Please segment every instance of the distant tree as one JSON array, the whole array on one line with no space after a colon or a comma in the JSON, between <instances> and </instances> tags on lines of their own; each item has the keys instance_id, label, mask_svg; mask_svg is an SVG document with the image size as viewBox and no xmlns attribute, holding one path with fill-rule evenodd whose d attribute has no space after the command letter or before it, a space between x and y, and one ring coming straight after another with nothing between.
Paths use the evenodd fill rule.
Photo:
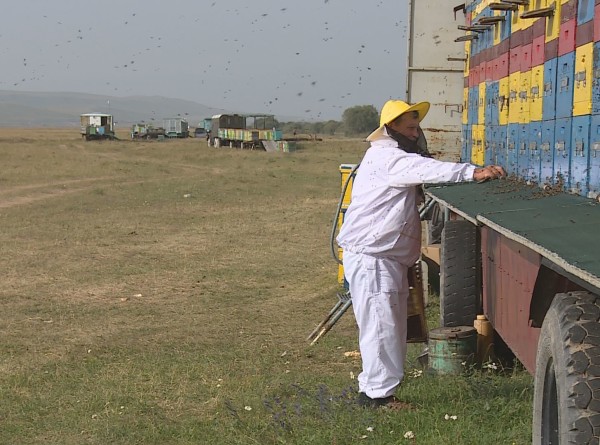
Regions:
<instances>
[{"instance_id":1,"label":"distant tree","mask_svg":"<svg viewBox=\"0 0 600 445\"><path fill-rule=\"evenodd\" d=\"M320 134L333 135L341 128L342 124L340 121L330 120L326 122L319 121L315 122L280 122L278 128L280 129L288 136L296 135L306 137L306 135L316 135Z\"/></svg>"},{"instance_id":2,"label":"distant tree","mask_svg":"<svg viewBox=\"0 0 600 445\"><path fill-rule=\"evenodd\" d=\"M346 135L354 135L367 134L379 126L379 118L377 109L371 105L363 105L361 106L355 106L347 109L343 112L342 121Z\"/></svg>"},{"instance_id":3,"label":"distant tree","mask_svg":"<svg viewBox=\"0 0 600 445\"><path fill-rule=\"evenodd\" d=\"M323 134L332 135L334 135L337 131L342 125L342 123L338 121L333 120L329 120L323 124L322 130Z\"/></svg>"},{"instance_id":4,"label":"distant tree","mask_svg":"<svg viewBox=\"0 0 600 445\"><path fill-rule=\"evenodd\" d=\"M317 134L324 132L322 131L324 123L322 122L314 122L312 125L312 133Z\"/></svg>"}]
</instances>

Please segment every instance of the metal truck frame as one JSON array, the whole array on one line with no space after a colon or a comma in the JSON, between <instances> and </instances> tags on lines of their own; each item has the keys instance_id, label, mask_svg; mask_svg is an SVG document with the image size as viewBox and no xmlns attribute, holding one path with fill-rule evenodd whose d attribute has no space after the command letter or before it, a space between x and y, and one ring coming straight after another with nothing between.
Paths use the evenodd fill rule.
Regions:
<instances>
[{"instance_id":1,"label":"metal truck frame","mask_svg":"<svg viewBox=\"0 0 600 445\"><path fill-rule=\"evenodd\" d=\"M588 444L600 442L600 237L596 234L600 223L598 197L600 189L600 59L600 5L584 0L505 0L499 1L471 0L459 5L443 1L411 1L409 79L422 71L446 77L448 67L435 70L436 64L461 60L465 68L459 78L448 82L444 113L448 119L453 112L462 125L460 151L462 160L476 164L501 164L509 173L510 179L483 183L427 187L427 196L437 204L427 231L431 242L424 249L424 260L431 265L439 264L441 324L445 326L472 325L478 314L484 314L494 327L497 347L507 347L534 377L533 444ZM408 83L408 100L437 100L431 90L416 89L417 82ZM430 23L442 17L455 29L451 39L439 33L439 25ZM437 51L447 51L443 57L429 51L433 39ZM426 58L421 71L416 57ZM427 122L436 122L437 114L427 116ZM459 58L454 53L458 46L463 53ZM427 45L427 51L418 51L420 45ZM462 106L455 98L462 94Z\"/></svg>"}]
</instances>

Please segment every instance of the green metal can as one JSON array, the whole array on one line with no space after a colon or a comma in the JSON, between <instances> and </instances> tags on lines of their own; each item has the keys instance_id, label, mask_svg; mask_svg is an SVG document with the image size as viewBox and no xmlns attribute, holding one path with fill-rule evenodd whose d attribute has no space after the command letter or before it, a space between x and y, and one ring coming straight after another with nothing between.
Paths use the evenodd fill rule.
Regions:
<instances>
[{"instance_id":1,"label":"green metal can","mask_svg":"<svg viewBox=\"0 0 600 445\"><path fill-rule=\"evenodd\" d=\"M434 374L443 375L455 375L464 373L470 370L474 364L476 359L477 343L477 330L471 326L459 326L455 327L445 327L433 329L429 332L428 343L429 350L428 355L429 371Z\"/></svg>"}]
</instances>

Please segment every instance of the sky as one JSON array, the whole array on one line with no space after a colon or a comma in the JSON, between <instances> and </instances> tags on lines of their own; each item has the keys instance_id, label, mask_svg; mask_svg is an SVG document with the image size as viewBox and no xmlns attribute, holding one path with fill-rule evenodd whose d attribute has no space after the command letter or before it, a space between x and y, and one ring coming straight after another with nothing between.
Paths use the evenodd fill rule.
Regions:
<instances>
[{"instance_id":1,"label":"sky","mask_svg":"<svg viewBox=\"0 0 600 445\"><path fill-rule=\"evenodd\" d=\"M95 2L76 0L14 0L3 10L0 31L0 91L73 92L122 97L131 96L160 96L190 100L213 108L246 113L267 113L300 120L341 120L343 111L353 106L372 105L379 109L390 98L405 99L408 31L407 0L170 0L106 0Z\"/></svg>"}]
</instances>

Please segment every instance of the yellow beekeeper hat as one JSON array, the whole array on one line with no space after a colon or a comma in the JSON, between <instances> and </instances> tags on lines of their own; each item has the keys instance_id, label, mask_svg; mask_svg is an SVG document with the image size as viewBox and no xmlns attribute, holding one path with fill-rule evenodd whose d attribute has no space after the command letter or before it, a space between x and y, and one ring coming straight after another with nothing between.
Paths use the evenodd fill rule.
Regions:
<instances>
[{"instance_id":1,"label":"yellow beekeeper hat","mask_svg":"<svg viewBox=\"0 0 600 445\"><path fill-rule=\"evenodd\" d=\"M430 107L430 102L420 102L412 105L400 100L389 100L384 105L381 112L380 121L380 126L365 139L368 141L372 141L380 138L383 134L384 126L395 120L399 116L410 111L417 111L419 116L419 122L423 119L428 112Z\"/></svg>"}]
</instances>

